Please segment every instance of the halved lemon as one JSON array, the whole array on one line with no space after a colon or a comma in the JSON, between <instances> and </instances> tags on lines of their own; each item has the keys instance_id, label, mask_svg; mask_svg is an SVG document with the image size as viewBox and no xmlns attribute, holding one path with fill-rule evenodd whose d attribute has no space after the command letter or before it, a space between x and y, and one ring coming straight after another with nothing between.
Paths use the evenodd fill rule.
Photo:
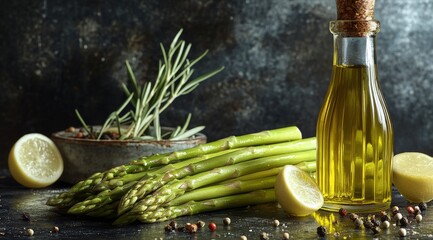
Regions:
<instances>
[{"instance_id":1,"label":"halved lemon","mask_svg":"<svg viewBox=\"0 0 433 240\"><path fill-rule=\"evenodd\" d=\"M59 179L63 171L63 160L58 149L52 140L42 134L36 133L31 133L23 136L16 142L10 151L8 161L9 169L13 178L22 185L31 188L42 188L51 185Z\"/></svg>"},{"instance_id":2,"label":"halved lemon","mask_svg":"<svg viewBox=\"0 0 433 240\"><path fill-rule=\"evenodd\" d=\"M394 156L393 161L393 183L401 194L408 200L412 202L428 202L433 200L433 158L425 154L417 152L404 152Z\"/></svg>"},{"instance_id":3,"label":"halved lemon","mask_svg":"<svg viewBox=\"0 0 433 240\"><path fill-rule=\"evenodd\" d=\"M309 215L321 208L323 206L324 202L323 196L315 181L310 176L307 172L303 171L295 166L290 165L286 165L279 173L276 180L275 187L276 196L279 203L286 213L293 216L304 216Z\"/></svg>"}]
</instances>

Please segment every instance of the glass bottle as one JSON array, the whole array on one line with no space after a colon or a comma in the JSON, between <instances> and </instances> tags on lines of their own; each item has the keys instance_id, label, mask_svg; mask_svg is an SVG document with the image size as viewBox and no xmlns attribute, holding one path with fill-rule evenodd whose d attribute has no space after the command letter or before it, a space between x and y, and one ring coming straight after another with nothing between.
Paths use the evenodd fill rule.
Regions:
<instances>
[{"instance_id":1,"label":"glass bottle","mask_svg":"<svg viewBox=\"0 0 433 240\"><path fill-rule=\"evenodd\" d=\"M330 22L330 30L334 38L333 70L329 87L318 118L317 127L317 178L318 184L324 196L325 202L323 209L337 212L341 207L353 212L370 212L387 209L390 205L392 180L391 172L392 168L391 163L393 155L393 132L390 119L378 81L376 58L376 35L379 31L380 22L373 20L338 20Z\"/></svg>"}]
</instances>

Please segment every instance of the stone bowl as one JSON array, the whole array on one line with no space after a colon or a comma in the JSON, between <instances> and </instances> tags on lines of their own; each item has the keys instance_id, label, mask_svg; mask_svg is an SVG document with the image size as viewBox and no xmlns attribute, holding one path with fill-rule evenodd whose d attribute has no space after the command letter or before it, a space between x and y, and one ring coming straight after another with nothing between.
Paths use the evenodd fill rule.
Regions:
<instances>
[{"instance_id":1,"label":"stone bowl","mask_svg":"<svg viewBox=\"0 0 433 240\"><path fill-rule=\"evenodd\" d=\"M148 156L159 153L166 153L191 148L200 144L206 143L207 138L204 134L199 133L187 140L163 140L159 141L153 140L97 140L74 137L77 132L63 131L53 133L51 137L61 153L64 163L64 172L59 180L67 183L74 184L89 177L94 173L98 172L102 172L120 165L126 164L138 158Z\"/></svg>"}]
</instances>

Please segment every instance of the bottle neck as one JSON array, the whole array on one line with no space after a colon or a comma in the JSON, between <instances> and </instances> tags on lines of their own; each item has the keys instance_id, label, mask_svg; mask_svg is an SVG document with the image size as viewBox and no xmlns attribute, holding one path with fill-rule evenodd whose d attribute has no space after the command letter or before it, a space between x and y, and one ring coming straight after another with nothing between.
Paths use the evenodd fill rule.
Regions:
<instances>
[{"instance_id":1,"label":"bottle neck","mask_svg":"<svg viewBox=\"0 0 433 240\"><path fill-rule=\"evenodd\" d=\"M338 20L330 22L330 30L333 34L334 40L334 55L333 64L343 66L359 66L374 67L376 63L376 35L379 30L379 21L356 21Z\"/></svg>"}]
</instances>

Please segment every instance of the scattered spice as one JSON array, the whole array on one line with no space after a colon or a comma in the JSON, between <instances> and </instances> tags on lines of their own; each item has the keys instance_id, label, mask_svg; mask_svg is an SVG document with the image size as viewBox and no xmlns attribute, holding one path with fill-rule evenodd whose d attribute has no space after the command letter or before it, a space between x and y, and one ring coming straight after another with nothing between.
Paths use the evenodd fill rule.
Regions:
<instances>
[{"instance_id":1,"label":"scattered spice","mask_svg":"<svg viewBox=\"0 0 433 240\"><path fill-rule=\"evenodd\" d=\"M415 213L415 209L411 206L407 206L406 211L407 209L407 213L410 215L413 215Z\"/></svg>"},{"instance_id":2,"label":"scattered spice","mask_svg":"<svg viewBox=\"0 0 433 240\"><path fill-rule=\"evenodd\" d=\"M407 227L409 223L409 221L407 217L402 217L399 221L401 227Z\"/></svg>"},{"instance_id":3,"label":"scattered spice","mask_svg":"<svg viewBox=\"0 0 433 240\"><path fill-rule=\"evenodd\" d=\"M419 223L421 222L423 217L421 216L423 215L419 214L418 215L417 214L415 218L418 224Z\"/></svg>"},{"instance_id":4,"label":"scattered spice","mask_svg":"<svg viewBox=\"0 0 433 240\"><path fill-rule=\"evenodd\" d=\"M420 204L418 205L421 211L423 211L427 210L427 203L423 202L420 202L422 203L418 203Z\"/></svg>"},{"instance_id":5,"label":"scattered spice","mask_svg":"<svg viewBox=\"0 0 433 240\"><path fill-rule=\"evenodd\" d=\"M262 232L260 235L260 240L269 240L269 234L265 232Z\"/></svg>"},{"instance_id":6,"label":"scattered spice","mask_svg":"<svg viewBox=\"0 0 433 240\"><path fill-rule=\"evenodd\" d=\"M394 218L396 221L400 221L403 217L401 213L396 213L394 217Z\"/></svg>"},{"instance_id":7,"label":"scattered spice","mask_svg":"<svg viewBox=\"0 0 433 240\"><path fill-rule=\"evenodd\" d=\"M0 234L0 236L5 236L6 234L6 232L1 231Z\"/></svg>"},{"instance_id":8,"label":"scattered spice","mask_svg":"<svg viewBox=\"0 0 433 240\"><path fill-rule=\"evenodd\" d=\"M198 222L197 220L196 226L197 224L198 228L203 228L206 224L204 221L200 220Z\"/></svg>"},{"instance_id":9,"label":"scattered spice","mask_svg":"<svg viewBox=\"0 0 433 240\"><path fill-rule=\"evenodd\" d=\"M371 229L374 235L380 233L380 228L376 226L372 228Z\"/></svg>"},{"instance_id":10,"label":"scattered spice","mask_svg":"<svg viewBox=\"0 0 433 240\"><path fill-rule=\"evenodd\" d=\"M216 231L217 227L217 226L214 222L210 222L208 226L209 230L212 232Z\"/></svg>"},{"instance_id":11,"label":"scattered spice","mask_svg":"<svg viewBox=\"0 0 433 240\"><path fill-rule=\"evenodd\" d=\"M362 228L363 224L364 226L364 221L360 218L356 218L358 219L355 219L354 223L356 228Z\"/></svg>"},{"instance_id":12,"label":"scattered spice","mask_svg":"<svg viewBox=\"0 0 433 240\"><path fill-rule=\"evenodd\" d=\"M388 221L383 221L380 226L381 229L388 229L390 226L390 222Z\"/></svg>"},{"instance_id":13,"label":"scattered spice","mask_svg":"<svg viewBox=\"0 0 433 240\"><path fill-rule=\"evenodd\" d=\"M34 230L30 228L26 229L26 232L27 236L33 236L34 234Z\"/></svg>"},{"instance_id":14,"label":"scattered spice","mask_svg":"<svg viewBox=\"0 0 433 240\"><path fill-rule=\"evenodd\" d=\"M420 206L414 206L414 215L417 215L421 213L421 211L419 207Z\"/></svg>"},{"instance_id":15,"label":"scattered spice","mask_svg":"<svg viewBox=\"0 0 433 240\"><path fill-rule=\"evenodd\" d=\"M404 237L407 235L407 232L405 228L400 228L398 232L399 236Z\"/></svg>"},{"instance_id":16,"label":"scattered spice","mask_svg":"<svg viewBox=\"0 0 433 240\"><path fill-rule=\"evenodd\" d=\"M187 223L185 226L185 230L189 233L196 233L198 228L196 224Z\"/></svg>"},{"instance_id":17,"label":"scattered spice","mask_svg":"<svg viewBox=\"0 0 433 240\"><path fill-rule=\"evenodd\" d=\"M344 208L340 208L339 211L339 215L343 217L345 217L348 213L346 209Z\"/></svg>"},{"instance_id":18,"label":"scattered spice","mask_svg":"<svg viewBox=\"0 0 433 240\"><path fill-rule=\"evenodd\" d=\"M170 227L174 230L178 229L177 228L177 222L175 221L171 221L169 224Z\"/></svg>"},{"instance_id":19,"label":"scattered spice","mask_svg":"<svg viewBox=\"0 0 433 240\"><path fill-rule=\"evenodd\" d=\"M21 215L23 220L29 222L31 221L31 218L29 213L22 213L22 215Z\"/></svg>"},{"instance_id":20,"label":"scattered spice","mask_svg":"<svg viewBox=\"0 0 433 240\"><path fill-rule=\"evenodd\" d=\"M360 217L358 215L354 213L350 213L349 216L350 220L354 221Z\"/></svg>"},{"instance_id":21,"label":"scattered spice","mask_svg":"<svg viewBox=\"0 0 433 240\"><path fill-rule=\"evenodd\" d=\"M319 226L317 229L317 235L320 237L325 237L327 233L327 230L325 226Z\"/></svg>"},{"instance_id":22,"label":"scattered spice","mask_svg":"<svg viewBox=\"0 0 433 240\"><path fill-rule=\"evenodd\" d=\"M229 217L225 217L223 220L223 224L226 226L230 225L231 223L231 219Z\"/></svg>"},{"instance_id":23,"label":"scattered spice","mask_svg":"<svg viewBox=\"0 0 433 240\"><path fill-rule=\"evenodd\" d=\"M274 220L273 220L272 224L274 227L278 227L280 225L280 221L276 219Z\"/></svg>"},{"instance_id":24,"label":"scattered spice","mask_svg":"<svg viewBox=\"0 0 433 240\"><path fill-rule=\"evenodd\" d=\"M387 221L390 222L391 221L391 217L390 219L389 215L382 215L381 218L382 223L383 222Z\"/></svg>"},{"instance_id":25,"label":"scattered spice","mask_svg":"<svg viewBox=\"0 0 433 240\"><path fill-rule=\"evenodd\" d=\"M164 231L167 232L172 232L177 229L173 229L168 223L166 226L165 224Z\"/></svg>"},{"instance_id":26,"label":"scattered spice","mask_svg":"<svg viewBox=\"0 0 433 240\"><path fill-rule=\"evenodd\" d=\"M51 231L53 233L58 233L60 230L58 226L53 226L53 227Z\"/></svg>"}]
</instances>

